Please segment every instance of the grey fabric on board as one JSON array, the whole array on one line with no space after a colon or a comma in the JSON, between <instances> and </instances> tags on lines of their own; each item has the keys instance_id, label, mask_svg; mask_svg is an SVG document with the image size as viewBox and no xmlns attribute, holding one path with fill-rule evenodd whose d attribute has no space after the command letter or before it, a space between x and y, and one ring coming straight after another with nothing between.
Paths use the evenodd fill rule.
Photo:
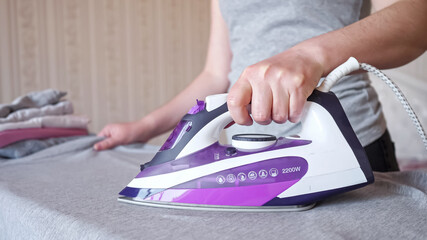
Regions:
<instances>
[{"instance_id":1,"label":"grey fabric on board","mask_svg":"<svg viewBox=\"0 0 427 240\"><path fill-rule=\"evenodd\" d=\"M39 108L47 105L54 104L58 103L62 97L63 97L68 93L51 89L46 89L46 90L28 93L28 94L17 98L10 104L0 104L0 117L7 117L11 113L18 110L26 108L35 108L35 107Z\"/></svg>"},{"instance_id":2,"label":"grey fabric on board","mask_svg":"<svg viewBox=\"0 0 427 240\"><path fill-rule=\"evenodd\" d=\"M61 137L45 139L33 139L20 141L6 146L7 147L0 148L0 159L13 159L22 158L53 146L67 142L75 139L82 138L82 136L73 136L69 137Z\"/></svg>"},{"instance_id":3,"label":"grey fabric on board","mask_svg":"<svg viewBox=\"0 0 427 240\"><path fill-rule=\"evenodd\" d=\"M364 188L337 196L324 201L311 210L302 212L258 213L218 212L180 210L153 208L127 204L117 202L118 193L139 173L139 164L150 160L159 147L139 144L99 152L93 151L91 147L99 138L91 136L64 143L14 161L0 161L0 239L56 239L60 238L75 239L216 239L358 239L425 239L427 235L426 223L427 219L427 172L422 170L407 172L385 173L375 173L376 182Z\"/></svg>"},{"instance_id":4,"label":"grey fabric on board","mask_svg":"<svg viewBox=\"0 0 427 240\"><path fill-rule=\"evenodd\" d=\"M18 110L9 114L6 118L0 118L0 124L7 123L15 122L24 121L28 120L32 118L44 116L51 116L68 115L73 113L73 104L69 101L62 101L53 105L49 105L38 108L29 108Z\"/></svg>"}]
</instances>

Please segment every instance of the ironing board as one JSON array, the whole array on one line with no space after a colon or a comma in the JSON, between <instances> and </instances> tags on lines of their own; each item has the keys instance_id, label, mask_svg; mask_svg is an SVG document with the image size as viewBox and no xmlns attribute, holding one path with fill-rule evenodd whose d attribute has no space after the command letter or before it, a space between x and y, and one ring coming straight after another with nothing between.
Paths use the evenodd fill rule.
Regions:
<instances>
[{"instance_id":1,"label":"ironing board","mask_svg":"<svg viewBox=\"0 0 427 240\"><path fill-rule=\"evenodd\" d=\"M139 171L139 164L150 160L157 150L157 146L137 144L106 151L96 152L91 149L92 144L100 139L93 136L89 136L50 148L25 158L14 160L0 160L0 239L217 239L352 239L427 239L427 170L421 170L391 173L375 173L376 181L373 185L323 201L311 210L300 212L259 213L214 212L153 208L127 204L117 202L117 194Z\"/></svg>"}]
</instances>

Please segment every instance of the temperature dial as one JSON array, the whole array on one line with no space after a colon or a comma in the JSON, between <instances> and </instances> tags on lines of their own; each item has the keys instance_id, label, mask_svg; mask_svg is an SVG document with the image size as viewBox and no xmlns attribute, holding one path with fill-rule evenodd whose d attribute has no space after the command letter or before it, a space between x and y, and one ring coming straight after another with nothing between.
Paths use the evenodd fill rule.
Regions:
<instances>
[{"instance_id":1,"label":"temperature dial","mask_svg":"<svg viewBox=\"0 0 427 240\"><path fill-rule=\"evenodd\" d=\"M232 136L232 146L241 151L257 151L265 149L275 144L277 140L277 139L274 135L264 134L238 134Z\"/></svg>"}]
</instances>

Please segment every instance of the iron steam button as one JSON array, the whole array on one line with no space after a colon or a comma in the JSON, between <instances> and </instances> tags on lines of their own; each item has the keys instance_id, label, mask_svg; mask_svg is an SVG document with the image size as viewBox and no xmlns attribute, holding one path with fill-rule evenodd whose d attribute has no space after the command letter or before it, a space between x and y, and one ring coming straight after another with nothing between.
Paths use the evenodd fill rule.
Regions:
<instances>
[{"instance_id":1,"label":"iron steam button","mask_svg":"<svg viewBox=\"0 0 427 240\"><path fill-rule=\"evenodd\" d=\"M226 155L229 156L233 155L237 153L237 149L233 147L227 147L226 150Z\"/></svg>"},{"instance_id":2,"label":"iron steam button","mask_svg":"<svg viewBox=\"0 0 427 240\"><path fill-rule=\"evenodd\" d=\"M188 125L187 129L186 127L186 132L189 132L191 130L192 126L193 125Z\"/></svg>"}]
</instances>

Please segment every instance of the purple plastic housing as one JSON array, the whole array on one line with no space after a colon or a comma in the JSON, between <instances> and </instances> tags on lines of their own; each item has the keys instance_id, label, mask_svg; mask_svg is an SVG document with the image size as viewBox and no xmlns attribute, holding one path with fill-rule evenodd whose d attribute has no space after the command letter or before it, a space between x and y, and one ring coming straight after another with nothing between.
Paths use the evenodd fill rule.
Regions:
<instances>
[{"instance_id":1,"label":"purple plastic housing","mask_svg":"<svg viewBox=\"0 0 427 240\"><path fill-rule=\"evenodd\" d=\"M185 120L181 120L169 136L168 138L162 146L159 151L162 151L170 149L174 147L179 141L185 133L191 129L191 122Z\"/></svg>"},{"instance_id":2,"label":"purple plastic housing","mask_svg":"<svg viewBox=\"0 0 427 240\"><path fill-rule=\"evenodd\" d=\"M239 206L260 206L268 202L300 180L306 173L309 167L307 161L301 157L291 156L274 158L221 171L198 178L172 187L168 189L138 189L127 187L119 194L142 200L151 200L167 202L220 205ZM226 153L227 145L220 145L218 142L206 148L182 158L146 168L135 177L138 178L169 173L190 168L201 166L209 163L252 154L264 151L248 152L244 152L238 151L231 156ZM312 141L295 139L279 138L275 145L271 146L268 150L272 150L295 147L310 144Z\"/></svg>"},{"instance_id":3,"label":"purple plastic housing","mask_svg":"<svg viewBox=\"0 0 427 240\"><path fill-rule=\"evenodd\" d=\"M309 140L291 139L280 137L274 145L267 149L251 152L246 152L238 151L232 155L227 155L227 147L230 147L230 145L221 145L217 142L206 148L184 157L171 161L161 164L149 167L140 172L136 177L137 178L146 177L156 175L163 174L186 169L203 165L218 161L225 159L237 157L244 156L269 150L269 151L274 150L281 149L306 145L312 143Z\"/></svg>"},{"instance_id":4,"label":"purple plastic housing","mask_svg":"<svg viewBox=\"0 0 427 240\"><path fill-rule=\"evenodd\" d=\"M306 173L308 169L308 164L305 159L298 157L284 157L282 158L275 158L222 171L199 178L149 196L143 200L153 200L167 202L198 204L222 205L237 206L261 206L292 186L302 178Z\"/></svg>"},{"instance_id":5,"label":"purple plastic housing","mask_svg":"<svg viewBox=\"0 0 427 240\"><path fill-rule=\"evenodd\" d=\"M174 129L160 149L160 151L162 151L170 149L174 147L179 141L185 133L186 132L188 132L191 128L192 123L188 121L184 120L181 120ZM190 109L188 113L189 114L196 114L201 111L204 110L205 106L205 102L203 101L196 100L197 104Z\"/></svg>"},{"instance_id":6,"label":"purple plastic housing","mask_svg":"<svg viewBox=\"0 0 427 240\"><path fill-rule=\"evenodd\" d=\"M240 187L289 181L298 180L308 171L308 164L306 160L300 157L283 157L281 158L276 158L232 168L202 177L173 187L174 188L213 188L236 187Z\"/></svg>"},{"instance_id":7,"label":"purple plastic housing","mask_svg":"<svg viewBox=\"0 0 427 240\"><path fill-rule=\"evenodd\" d=\"M203 101L196 100L196 105L195 105L189 110L188 114L196 114L201 111L205 109L205 102Z\"/></svg>"},{"instance_id":8,"label":"purple plastic housing","mask_svg":"<svg viewBox=\"0 0 427 240\"><path fill-rule=\"evenodd\" d=\"M199 189L168 189L162 192L160 192L144 199L145 200L180 203L191 204L222 205L223 206L249 206L253 207L258 206L262 206L273 198L289 188L299 180L290 181L275 183L242 187Z\"/></svg>"}]
</instances>

